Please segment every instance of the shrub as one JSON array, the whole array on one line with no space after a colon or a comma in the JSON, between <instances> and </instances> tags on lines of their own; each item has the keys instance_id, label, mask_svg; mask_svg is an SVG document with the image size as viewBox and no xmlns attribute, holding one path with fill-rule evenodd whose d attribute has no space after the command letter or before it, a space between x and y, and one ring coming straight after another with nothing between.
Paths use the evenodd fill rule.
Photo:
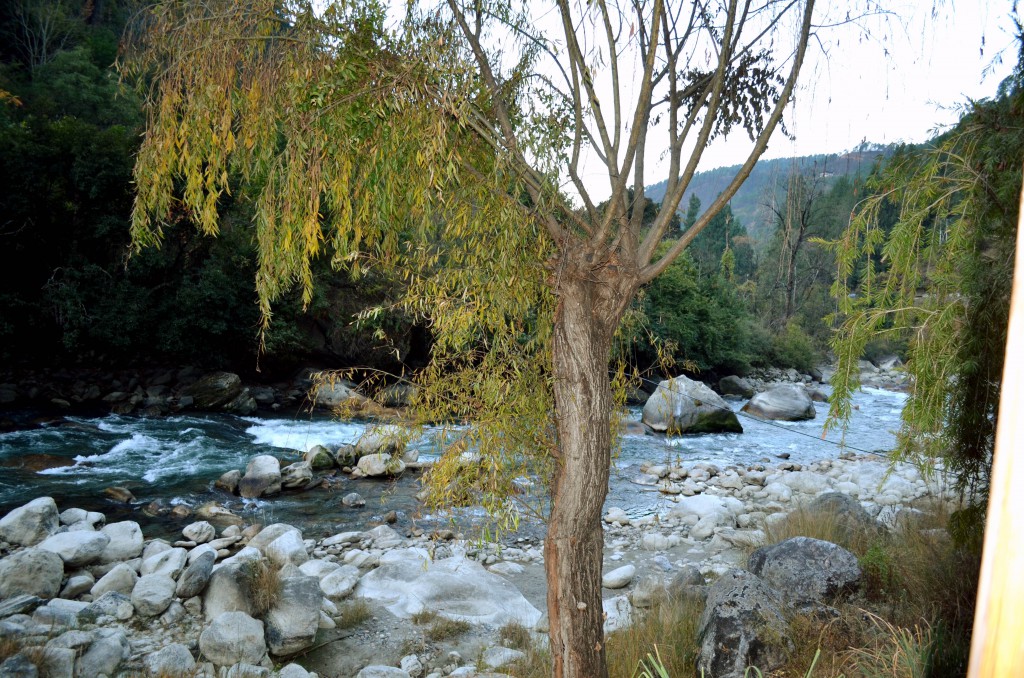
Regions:
<instances>
[{"instance_id":1,"label":"shrub","mask_svg":"<svg viewBox=\"0 0 1024 678\"><path fill-rule=\"evenodd\" d=\"M243 568L244 580L249 591L249 596L257 617L265 614L275 603L280 595L282 584L279 571L268 560L262 559L248 561Z\"/></svg>"}]
</instances>

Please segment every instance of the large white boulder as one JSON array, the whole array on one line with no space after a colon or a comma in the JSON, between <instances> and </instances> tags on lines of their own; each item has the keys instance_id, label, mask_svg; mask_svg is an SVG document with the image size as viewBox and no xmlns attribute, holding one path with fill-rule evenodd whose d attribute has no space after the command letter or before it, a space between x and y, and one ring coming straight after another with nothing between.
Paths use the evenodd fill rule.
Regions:
<instances>
[{"instance_id":1,"label":"large white boulder","mask_svg":"<svg viewBox=\"0 0 1024 678\"><path fill-rule=\"evenodd\" d=\"M241 662L256 664L260 662L267 650L264 634L264 624L243 612L224 612L216 617L212 623L200 635L199 646L203 656L217 666L230 666Z\"/></svg>"},{"instance_id":2,"label":"large white boulder","mask_svg":"<svg viewBox=\"0 0 1024 678\"><path fill-rule=\"evenodd\" d=\"M480 563L458 556L432 561L411 550L409 557L399 559L400 551L389 553L389 560L362 577L355 591L355 596L380 602L395 616L406 619L425 610L430 610L446 618L494 626L516 621L530 629L540 620L541 614L508 580L487 571Z\"/></svg>"},{"instance_id":3,"label":"large white boulder","mask_svg":"<svg viewBox=\"0 0 1024 678\"><path fill-rule=\"evenodd\" d=\"M683 376L662 381L655 392L647 401L643 410L642 421L654 430L670 434L699 433L742 432L742 427L730 406L716 393L706 385Z\"/></svg>"},{"instance_id":4,"label":"large white boulder","mask_svg":"<svg viewBox=\"0 0 1024 678\"><path fill-rule=\"evenodd\" d=\"M38 544L38 548L56 553L68 567L76 567L88 564L98 559L110 540L106 535L101 532L79 530L55 534L45 539Z\"/></svg>"},{"instance_id":5,"label":"large white boulder","mask_svg":"<svg viewBox=\"0 0 1024 678\"><path fill-rule=\"evenodd\" d=\"M816 414L812 398L802 386L792 385L779 385L767 391L757 394L747 403L743 406L742 411L760 418L772 420L795 421L807 420L815 418Z\"/></svg>"},{"instance_id":6,"label":"large white boulder","mask_svg":"<svg viewBox=\"0 0 1024 678\"><path fill-rule=\"evenodd\" d=\"M31 546L37 544L56 531L59 525L59 516L54 498L48 497L41 497L31 501L24 505L11 511L0 520L0 540L24 546Z\"/></svg>"},{"instance_id":7,"label":"large white boulder","mask_svg":"<svg viewBox=\"0 0 1024 678\"><path fill-rule=\"evenodd\" d=\"M258 455L249 461L245 473L239 482L238 488L240 495L244 498L255 498L280 493L282 485L282 479L280 463L278 459L269 455Z\"/></svg>"}]
</instances>

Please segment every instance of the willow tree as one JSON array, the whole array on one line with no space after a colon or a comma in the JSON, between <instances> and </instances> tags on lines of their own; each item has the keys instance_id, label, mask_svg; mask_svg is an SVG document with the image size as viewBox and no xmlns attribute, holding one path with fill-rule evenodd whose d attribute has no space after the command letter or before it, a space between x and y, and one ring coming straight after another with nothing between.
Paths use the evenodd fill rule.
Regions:
<instances>
[{"instance_id":1,"label":"willow tree","mask_svg":"<svg viewBox=\"0 0 1024 678\"><path fill-rule=\"evenodd\" d=\"M1018 35L1020 51L1016 72L1002 83L996 98L971 103L955 128L922 147L900 149L867 184L868 198L861 202L842 237L830 245L837 256L838 275L832 291L839 307L836 319L842 323L832 342L838 359L829 424L836 427L850 415L850 395L859 385L858 361L868 341L881 336L908 340L907 373L912 377L894 458L918 463L930 470L939 459L964 497L969 510L958 515L959 535L980 545L981 526L993 456L1014 263L1024 137L1024 42Z\"/></svg>"},{"instance_id":2,"label":"willow tree","mask_svg":"<svg viewBox=\"0 0 1024 678\"><path fill-rule=\"evenodd\" d=\"M497 428L499 435L482 437L484 500L508 489L504 465L538 454L551 479L545 557L554 676L606 676L601 598L602 534L600 515L608 484L613 431L609 363L615 331L639 288L663 272L734 195L778 128L797 81L812 29L813 0L639 1L625 4L557 1L553 8L484 1L411 7L403 24L388 31L385 9L368 3L337 2L318 12L306 2L183 1L161 5L144 21L141 47L128 61L149 91L149 123L135 170L138 190L133 233L138 246L159 242L163 215L185 209L205 233L216 233L218 201L231 187L252 200L259 265L256 287L265 319L277 294L297 283L308 295L314 283L310 261L322 253L352 275L378 268L406 278L406 295L398 304L428 320L436 339L422 402ZM750 137L750 153L724 191L680 234L669 226L711 140L741 132ZM642 224L644 192L652 153L667 181L665 199L649 227Z\"/></svg>"}]
</instances>

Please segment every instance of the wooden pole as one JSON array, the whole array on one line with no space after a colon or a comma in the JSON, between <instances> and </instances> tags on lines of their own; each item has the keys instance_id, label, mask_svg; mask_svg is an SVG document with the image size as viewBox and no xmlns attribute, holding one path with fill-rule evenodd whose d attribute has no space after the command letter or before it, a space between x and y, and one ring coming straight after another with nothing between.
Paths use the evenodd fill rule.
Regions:
<instances>
[{"instance_id":1,"label":"wooden pole","mask_svg":"<svg viewBox=\"0 0 1024 678\"><path fill-rule=\"evenodd\" d=\"M1024 420L1024 286L1024 190L1019 215L1014 272L1003 376L981 570L973 632L968 678L999 678L1024 675Z\"/></svg>"}]
</instances>

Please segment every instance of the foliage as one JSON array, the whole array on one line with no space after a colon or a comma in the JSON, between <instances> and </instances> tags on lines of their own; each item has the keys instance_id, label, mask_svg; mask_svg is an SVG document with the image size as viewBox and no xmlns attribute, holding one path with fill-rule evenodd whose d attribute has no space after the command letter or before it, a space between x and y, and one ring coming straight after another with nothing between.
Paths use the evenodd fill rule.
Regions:
<instances>
[{"instance_id":1,"label":"foliage","mask_svg":"<svg viewBox=\"0 0 1024 678\"><path fill-rule=\"evenodd\" d=\"M996 99L971 103L957 127L920 150L906 149L896 155L868 184L872 195L862 203L844 236L830 245L837 259L839 276L832 290L840 308L835 318L842 323L832 345L840 363L833 379L834 390L828 427L837 427L850 413L850 396L858 385L857 362L871 339L889 337L908 340L906 368L914 382L903 414L894 459L912 459L928 465L938 456L972 502L984 503L992 458L1013 263L1024 140L1024 87L1022 64L1002 86ZM894 209L894 220L888 225L885 218Z\"/></svg>"}]
</instances>

